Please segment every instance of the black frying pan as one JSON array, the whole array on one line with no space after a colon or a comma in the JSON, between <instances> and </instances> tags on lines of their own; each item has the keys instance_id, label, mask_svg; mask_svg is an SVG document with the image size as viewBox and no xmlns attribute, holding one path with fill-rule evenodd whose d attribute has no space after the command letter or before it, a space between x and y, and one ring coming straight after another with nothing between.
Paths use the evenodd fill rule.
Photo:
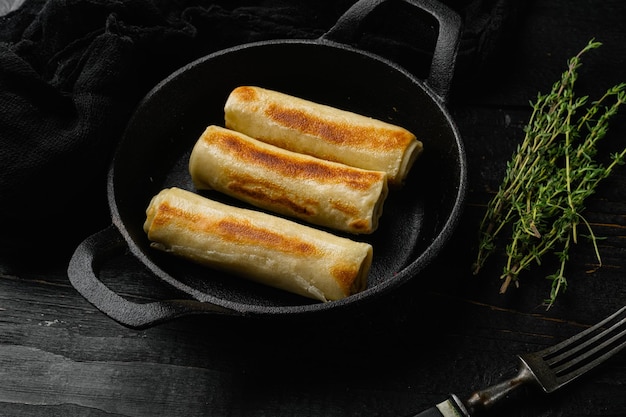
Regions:
<instances>
[{"instance_id":1,"label":"black frying pan","mask_svg":"<svg viewBox=\"0 0 626 417\"><path fill-rule=\"evenodd\" d=\"M286 40L251 43L214 53L185 66L157 85L142 101L129 123L111 164L108 181L108 195L113 224L82 242L73 254L68 271L71 283L85 298L110 317L129 327L145 327L183 315L208 312L241 316L276 316L322 314L356 308L367 300L387 294L411 279L419 279L421 271L439 254L456 227L464 201L466 188L466 165L463 144L445 103L453 72L460 33L460 18L435 0L403 0L408 4L429 13L440 26L429 75L425 80L418 79L397 65L383 58L347 45L358 35L360 23L386 0L361 0L348 10L329 31L316 40ZM223 106L230 91L238 85L257 85L391 122L413 131L424 144L424 151L401 190L392 190L386 202L378 230L370 236L356 238L374 244L374 259L366 291L339 301L320 303L208 269L151 249L142 228L146 208L152 196L165 187L175 186L195 191L186 167L191 147L208 124L223 125ZM131 302L112 291L99 280L97 271L99 262L110 258L126 247L159 278L190 297L184 300L167 300L144 304ZM236 201L205 192L206 196L239 205Z\"/></svg>"}]
</instances>

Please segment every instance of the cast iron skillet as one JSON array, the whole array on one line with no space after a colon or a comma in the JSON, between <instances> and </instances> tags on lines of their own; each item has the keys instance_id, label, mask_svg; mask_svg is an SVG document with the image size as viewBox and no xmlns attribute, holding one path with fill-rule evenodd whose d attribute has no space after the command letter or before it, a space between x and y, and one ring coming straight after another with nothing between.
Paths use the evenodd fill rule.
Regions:
<instances>
[{"instance_id":1,"label":"cast iron skillet","mask_svg":"<svg viewBox=\"0 0 626 417\"><path fill-rule=\"evenodd\" d=\"M156 86L143 100L130 120L110 167L108 181L108 196L113 224L86 239L75 251L68 268L70 282L85 298L108 316L129 327L142 328L187 314L214 313L241 316L286 316L319 314L357 308L365 302L389 293L411 279L419 279L421 271L439 254L456 227L464 201L466 188L466 164L463 144L451 117L444 106L453 73L460 32L460 19L455 13L434 0L402 0L430 14L438 24L438 36L428 79L420 80L389 60L348 45L359 33L359 26L384 0L361 0L346 12L331 29L318 39L269 41L247 44L211 54L181 68ZM223 125L223 106L230 91L238 85L258 85L395 123L413 131L424 143L424 152L401 190L391 190L378 230L370 236L355 238L372 242L375 255L366 291L339 301L320 303L208 269L151 249L142 228L148 203L162 188L176 186L195 191L186 168L191 147L208 124ZM186 294L190 298L143 303L131 302L108 288L98 277L98 265L126 248L157 277ZM201 194L237 205L241 204L218 195L205 192Z\"/></svg>"}]
</instances>

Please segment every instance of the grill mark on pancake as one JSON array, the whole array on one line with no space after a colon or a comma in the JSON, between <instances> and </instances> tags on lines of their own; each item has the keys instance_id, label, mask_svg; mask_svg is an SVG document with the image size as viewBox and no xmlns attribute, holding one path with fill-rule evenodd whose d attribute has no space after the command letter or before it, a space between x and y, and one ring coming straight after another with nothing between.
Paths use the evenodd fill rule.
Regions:
<instances>
[{"instance_id":1,"label":"grill mark on pancake","mask_svg":"<svg viewBox=\"0 0 626 417\"><path fill-rule=\"evenodd\" d=\"M348 203L348 202L340 200L332 200L328 203L336 210L346 214L347 218L353 218L355 219L349 222L349 226L356 230L361 230L365 231L370 230L370 222L366 219L358 217L360 213L359 209L354 205Z\"/></svg>"},{"instance_id":2,"label":"grill mark on pancake","mask_svg":"<svg viewBox=\"0 0 626 417\"><path fill-rule=\"evenodd\" d=\"M297 238L285 236L265 228L256 226L245 220L241 220L231 216L215 219L205 215L190 212L178 207L172 206L166 202L162 202L157 208L157 212L154 218L152 226L163 226L172 223L181 228L219 236L223 240L239 243L259 246L303 256L320 256L320 250L314 245Z\"/></svg>"},{"instance_id":3,"label":"grill mark on pancake","mask_svg":"<svg viewBox=\"0 0 626 417\"><path fill-rule=\"evenodd\" d=\"M323 117L319 117L307 111L296 108L288 108L275 103L269 103L265 109L265 115L275 122L287 128L298 131L299 133L318 137L327 142L340 145L357 146L377 151L389 151L397 149L404 149L415 138L412 134L402 129L394 129L382 127L366 126L360 126L335 120L329 120Z\"/></svg>"},{"instance_id":4,"label":"grill mark on pancake","mask_svg":"<svg viewBox=\"0 0 626 417\"><path fill-rule=\"evenodd\" d=\"M209 135L205 135L204 140L210 145L217 146L223 151L233 155L237 160L263 166L291 180L304 179L312 179L322 182L333 184L343 183L352 188L359 190L367 190L375 183L379 181L385 176L384 172L363 170L347 166L329 166L325 161L300 158L266 150L240 137L236 132L221 131L214 131Z\"/></svg>"},{"instance_id":5,"label":"grill mark on pancake","mask_svg":"<svg viewBox=\"0 0 626 417\"><path fill-rule=\"evenodd\" d=\"M238 97L242 101L247 102L251 102L257 100L258 96L256 89L245 86L241 86L243 87L238 87L233 90L231 94Z\"/></svg>"},{"instance_id":6,"label":"grill mark on pancake","mask_svg":"<svg viewBox=\"0 0 626 417\"><path fill-rule=\"evenodd\" d=\"M339 263L332 266L330 270L330 274L334 277L337 283L342 289L346 293L348 294L352 292L352 287L356 287L360 286L360 282L356 282L355 278L359 271L353 264L345 263Z\"/></svg>"},{"instance_id":7,"label":"grill mark on pancake","mask_svg":"<svg viewBox=\"0 0 626 417\"><path fill-rule=\"evenodd\" d=\"M316 209L319 205L315 200L307 199L305 200L294 198L298 196L289 195L282 187L278 186L271 182L247 175L236 173L238 172L229 172L228 177L232 180L227 184L227 188L238 195L245 196L255 201L260 202L274 206L281 206L285 208L290 212L295 213L299 215L313 217L319 213Z\"/></svg>"},{"instance_id":8,"label":"grill mark on pancake","mask_svg":"<svg viewBox=\"0 0 626 417\"><path fill-rule=\"evenodd\" d=\"M284 207L287 211L295 214L302 218L307 217L316 217L319 213L319 203L314 200L298 201L297 196L290 196L280 187L276 187L273 183L265 181L249 176L229 173L231 180L227 185L228 189L241 196L246 196L255 201L267 204L271 207L280 206ZM333 209L345 214L347 219L356 218L348 223L353 229L357 230L368 231L371 227L370 222L366 219L358 217L361 214L359 208L354 205L338 200L332 200L328 202Z\"/></svg>"}]
</instances>

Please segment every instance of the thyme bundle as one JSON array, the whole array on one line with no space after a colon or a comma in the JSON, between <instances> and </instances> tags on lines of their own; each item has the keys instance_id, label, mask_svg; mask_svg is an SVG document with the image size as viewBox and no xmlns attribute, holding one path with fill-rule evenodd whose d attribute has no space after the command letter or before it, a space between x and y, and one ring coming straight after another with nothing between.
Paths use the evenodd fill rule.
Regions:
<instances>
[{"instance_id":1,"label":"thyme bundle","mask_svg":"<svg viewBox=\"0 0 626 417\"><path fill-rule=\"evenodd\" d=\"M495 196L491 199L479 228L479 247L473 271L476 275L496 246L497 238L504 233L510 234L506 250L506 264L503 269L500 293L504 293L511 284L519 286L519 274L534 263L539 264L547 253L555 254L560 264L556 272L547 277L551 282L549 296L545 301L548 308L553 305L558 295L567 289L565 269L571 247L579 241L578 225L583 224L593 245L599 265L601 261L595 236L589 224L582 215L586 198L593 194L598 183L609 175L617 165L624 164L626 157L626 149L610 155L610 162L604 165L596 161L597 144L607 133L609 120L626 100L626 83L619 84L607 90L600 99L589 103L587 96L575 97L574 87L583 54L598 47L602 44L591 40L577 55L569 59L567 69L548 94L539 94L535 102L531 104L533 110L529 122L524 129L525 137L507 164L504 178Z\"/></svg>"}]
</instances>

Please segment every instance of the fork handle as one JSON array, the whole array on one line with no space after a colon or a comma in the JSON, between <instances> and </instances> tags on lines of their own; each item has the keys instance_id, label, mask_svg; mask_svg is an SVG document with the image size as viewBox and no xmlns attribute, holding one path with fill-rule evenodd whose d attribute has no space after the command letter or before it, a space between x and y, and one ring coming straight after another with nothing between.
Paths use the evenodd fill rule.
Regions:
<instances>
[{"instance_id":1,"label":"fork handle","mask_svg":"<svg viewBox=\"0 0 626 417\"><path fill-rule=\"evenodd\" d=\"M470 415L456 395L451 394L448 399L440 403L435 406L425 410L411 417L470 417Z\"/></svg>"},{"instance_id":2,"label":"fork handle","mask_svg":"<svg viewBox=\"0 0 626 417\"><path fill-rule=\"evenodd\" d=\"M518 356L520 363L517 375L509 379L473 393L464 403L468 411L470 416L489 410L495 405L508 398L510 394L518 390L520 387L538 383L532 371L522 358Z\"/></svg>"},{"instance_id":3,"label":"fork handle","mask_svg":"<svg viewBox=\"0 0 626 417\"><path fill-rule=\"evenodd\" d=\"M453 394L446 400L436 405L411 417L471 417L482 413L489 410L496 404L507 398L512 392L517 390L522 386L537 383L536 377L526 363L518 356L520 363L517 375L509 379L473 393L464 403L459 400L457 396Z\"/></svg>"}]
</instances>

